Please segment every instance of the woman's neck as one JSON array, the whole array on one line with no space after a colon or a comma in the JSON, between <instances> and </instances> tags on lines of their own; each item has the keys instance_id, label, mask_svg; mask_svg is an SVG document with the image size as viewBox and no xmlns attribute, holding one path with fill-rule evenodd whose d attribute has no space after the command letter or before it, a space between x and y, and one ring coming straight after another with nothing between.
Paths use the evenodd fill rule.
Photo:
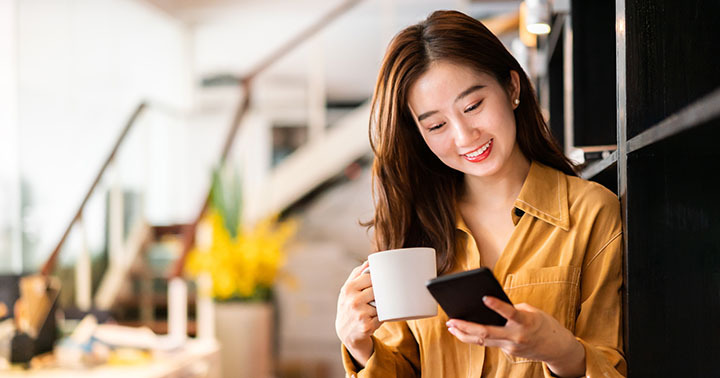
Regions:
<instances>
[{"instance_id":1,"label":"woman's neck","mask_svg":"<svg viewBox=\"0 0 720 378\"><path fill-rule=\"evenodd\" d=\"M499 172L490 177L480 177L465 175L464 180L464 191L461 201L473 208L481 208L487 210L505 210L508 206L512 207L520 192L530 169L530 162L522 153L516 144L510 157Z\"/></svg>"}]
</instances>

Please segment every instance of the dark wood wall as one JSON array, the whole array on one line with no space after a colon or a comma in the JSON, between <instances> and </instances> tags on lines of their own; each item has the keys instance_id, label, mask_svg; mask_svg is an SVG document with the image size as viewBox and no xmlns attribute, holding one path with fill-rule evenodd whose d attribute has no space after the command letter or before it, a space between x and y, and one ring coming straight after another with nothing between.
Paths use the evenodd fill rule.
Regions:
<instances>
[{"instance_id":1,"label":"dark wood wall","mask_svg":"<svg viewBox=\"0 0 720 378\"><path fill-rule=\"evenodd\" d=\"M574 146L617 145L614 154L586 166L581 175L604 184L619 195L622 204L625 234L625 341L630 377L720 377L720 200L720 99L720 0L605 0L595 1L573 0L564 28L554 31L547 40L571 38L570 51L563 51L563 43L549 44L548 63L551 128L556 136L571 128ZM567 117L568 92L560 90L571 79L572 117ZM562 60L563 54L572 54L571 71Z\"/></svg>"},{"instance_id":2,"label":"dark wood wall","mask_svg":"<svg viewBox=\"0 0 720 378\"><path fill-rule=\"evenodd\" d=\"M720 170L720 82L720 4L717 0L661 1L650 0L631 1L624 2L626 55L625 60L626 125L625 165L620 174L625 183L624 201L627 243L627 351L631 376L646 377L672 376L697 377L720 376L718 361L720 357L720 203L714 199L720 194L718 174Z\"/></svg>"}]
</instances>

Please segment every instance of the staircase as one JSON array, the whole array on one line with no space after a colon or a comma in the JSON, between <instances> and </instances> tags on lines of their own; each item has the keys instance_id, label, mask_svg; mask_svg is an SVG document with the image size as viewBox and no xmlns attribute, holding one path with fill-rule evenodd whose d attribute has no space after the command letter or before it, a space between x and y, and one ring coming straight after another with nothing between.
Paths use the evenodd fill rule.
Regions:
<instances>
[{"instance_id":1,"label":"staircase","mask_svg":"<svg viewBox=\"0 0 720 378\"><path fill-rule=\"evenodd\" d=\"M264 186L265 197L261 199L267 203L266 214L277 214L284 210L315 188L333 177L360 158L371 155L368 133L368 122L370 115L370 103L366 102L342 118L320 138L304 145L283 161L274 169Z\"/></svg>"}]
</instances>

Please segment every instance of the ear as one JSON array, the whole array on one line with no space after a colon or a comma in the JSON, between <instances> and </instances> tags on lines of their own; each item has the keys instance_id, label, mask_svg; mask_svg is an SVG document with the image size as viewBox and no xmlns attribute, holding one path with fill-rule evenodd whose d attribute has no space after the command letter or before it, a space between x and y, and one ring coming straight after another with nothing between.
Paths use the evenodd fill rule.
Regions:
<instances>
[{"instance_id":1,"label":"ear","mask_svg":"<svg viewBox=\"0 0 720 378\"><path fill-rule=\"evenodd\" d=\"M513 102L517 99L519 99L520 93L520 82L519 73L514 70L510 70L510 80L508 90L509 97L514 110L518 106Z\"/></svg>"}]
</instances>

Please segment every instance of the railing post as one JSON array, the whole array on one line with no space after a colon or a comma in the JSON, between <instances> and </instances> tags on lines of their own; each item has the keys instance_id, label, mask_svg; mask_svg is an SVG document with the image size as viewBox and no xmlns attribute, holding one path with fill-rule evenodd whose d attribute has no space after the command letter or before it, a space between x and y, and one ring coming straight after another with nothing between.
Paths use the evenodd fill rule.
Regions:
<instances>
[{"instance_id":1,"label":"railing post","mask_svg":"<svg viewBox=\"0 0 720 378\"><path fill-rule=\"evenodd\" d=\"M114 160L110 168L111 172L109 195L108 231L109 237L108 243L109 247L109 265L120 265L126 263L124 253L124 201L122 188L120 182L119 164Z\"/></svg>"},{"instance_id":2,"label":"railing post","mask_svg":"<svg viewBox=\"0 0 720 378\"><path fill-rule=\"evenodd\" d=\"M92 286L91 258L87 238L87 234L82 214L76 225L79 229L82 241L81 245L81 249L75 265L75 299L76 305L80 311L89 311L92 306L91 292Z\"/></svg>"},{"instance_id":3,"label":"railing post","mask_svg":"<svg viewBox=\"0 0 720 378\"><path fill-rule=\"evenodd\" d=\"M168 336L174 341L180 341L187 338L187 321L188 317L187 310L187 284L182 277L172 277L168 283Z\"/></svg>"},{"instance_id":4,"label":"railing post","mask_svg":"<svg viewBox=\"0 0 720 378\"><path fill-rule=\"evenodd\" d=\"M197 293L196 300L196 321L197 337L201 339L215 339L215 309L212 297L212 278L209 273L201 273L196 280Z\"/></svg>"}]
</instances>

